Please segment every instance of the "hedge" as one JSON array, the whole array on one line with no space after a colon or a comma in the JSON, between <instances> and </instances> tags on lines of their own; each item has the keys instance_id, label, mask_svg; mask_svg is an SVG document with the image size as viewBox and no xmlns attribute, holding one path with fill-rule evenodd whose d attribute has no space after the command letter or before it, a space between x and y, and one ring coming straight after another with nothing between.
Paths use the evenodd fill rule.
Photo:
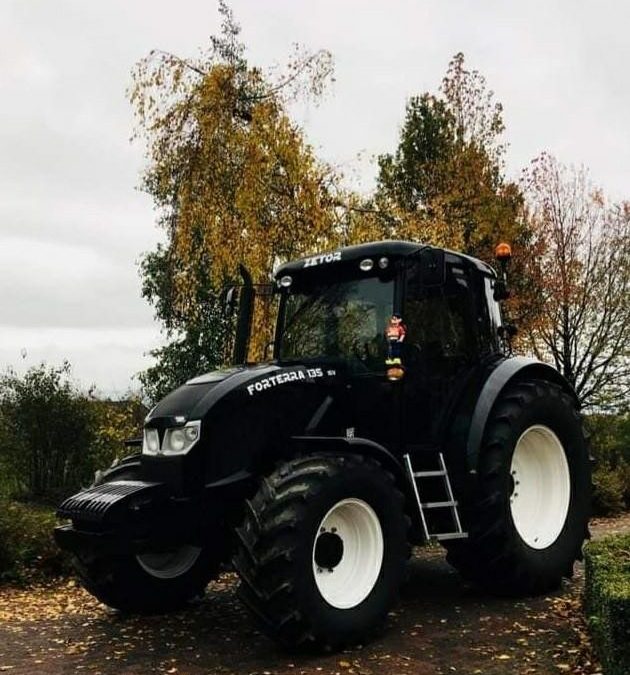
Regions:
<instances>
[{"instance_id":1,"label":"hedge","mask_svg":"<svg viewBox=\"0 0 630 675\"><path fill-rule=\"evenodd\" d=\"M628 675L630 671L630 534L609 537L588 544L585 548L585 571L586 575L585 600L585 609L594 644L606 675Z\"/></svg>"},{"instance_id":2,"label":"hedge","mask_svg":"<svg viewBox=\"0 0 630 675\"><path fill-rule=\"evenodd\" d=\"M53 539L53 529L57 522L52 508L37 505L21 503L0 498L0 582L27 583L42 581L69 571L69 561L56 545Z\"/></svg>"}]
</instances>

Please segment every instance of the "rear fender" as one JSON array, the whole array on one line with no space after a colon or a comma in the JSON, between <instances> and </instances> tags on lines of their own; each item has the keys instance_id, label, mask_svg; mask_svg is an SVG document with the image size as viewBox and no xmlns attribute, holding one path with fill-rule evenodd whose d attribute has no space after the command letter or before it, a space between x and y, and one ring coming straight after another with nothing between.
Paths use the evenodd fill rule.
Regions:
<instances>
[{"instance_id":1,"label":"rear fender","mask_svg":"<svg viewBox=\"0 0 630 675\"><path fill-rule=\"evenodd\" d=\"M564 389L575 401L579 408L579 401L575 392L567 380L554 368L542 362L529 358L521 356L509 358L503 361L494 369L486 380L480 392L473 411L466 446L466 455L468 470L472 473L476 473L479 458L479 454L487 422L495 403L502 392L509 383L523 377L540 379L556 383Z\"/></svg>"}]
</instances>

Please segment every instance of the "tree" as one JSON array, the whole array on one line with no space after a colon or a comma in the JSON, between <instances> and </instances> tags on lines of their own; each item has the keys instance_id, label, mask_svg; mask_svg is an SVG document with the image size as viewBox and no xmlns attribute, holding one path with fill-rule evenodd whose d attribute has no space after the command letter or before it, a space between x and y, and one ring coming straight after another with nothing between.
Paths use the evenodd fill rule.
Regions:
<instances>
[{"instance_id":1,"label":"tree","mask_svg":"<svg viewBox=\"0 0 630 675\"><path fill-rule=\"evenodd\" d=\"M502 141L504 126L502 105L496 101L484 78L477 70L466 70L463 54L459 53L452 58L437 96L428 92L409 99L396 152L379 156L378 188L371 207L384 223L388 236L410 239L462 251L492 263L494 247L501 241L510 241L514 252L510 275L512 296L506 305L510 318L525 331L541 312L539 276L531 275L529 260L538 254L536 240L526 214L521 186L506 179L504 161L506 146ZM518 337L516 346L520 348L522 340Z\"/></svg>"},{"instance_id":2,"label":"tree","mask_svg":"<svg viewBox=\"0 0 630 675\"><path fill-rule=\"evenodd\" d=\"M153 305L156 317L163 325L169 338L168 344L151 351L156 364L139 374L145 396L151 401L157 401L174 388L195 374L211 370L227 360L228 336L233 330L232 323L223 311L216 287L212 282L210 271L211 261L206 253L197 259L196 282L193 289L194 296L190 303L197 309L194 313L180 310L173 287L173 278L177 263L170 246L158 245L155 250L145 255L141 262L142 286L143 296Z\"/></svg>"},{"instance_id":3,"label":"tree","mask_svg":"<svg viewBox=\"0 0 630 675\"><path fill-rule=\"evenodd\" d=\"M407 211L415 211L429 206L431 202L444 188L448 180L446 173L448 161L453 156L455 149L455 119L446 102L428 93L410 98L406 105L405 118L400 136L399 144L395 154L385 154L378 157L379 173L378 180L380 189L397 205Z\"/></svg>"},{"instance_id":4,"label":"tree","mask_svg":"<svg viewBox=\"0 0 630 675\"><path fill-rule=\"evenodd\" d=\"M551 359L574 387L583 406L596 409L613 409L627 402L630 385L630 202L608 204L600 191L594 188L585 169L568 169L551 156L544 154L533 162L524 179L533 225L536 229L541 255L530 260L530 273L541 277L544 312L528 331L529 344L538 358Z\"/></svg>"},{"instance_id":5,"label":"tree","mask_svg":"<svg viewBox=\"0 0 630 675\"><path fill-rule=\"evenodd\" d=\"M518 185L505 180L503 158L506 146L500 142L504 127L501 104L494 102L493 92L488 89L484 77L476 70L466 71L463 54L459 53L451 61L437 96L427 92L408 101L396 153L379 156L378 197L382 209L397 218L399 236L421 239L430 243L446 245L488 259L495 244L503 238L525 248L529 235L522 213L522 195Z\"/></svg>"},{"instance_id":6,"label":"tree","mask_svg":"<svg viewBox=\"0 0 630 675\"><path fill-rule=\"evenodd\" d=\"M334 190L337 178L332 170L317 160L298 126L289 119L285 104L299 96L319 97L332 74L332 62L329 52L306 53L298 50L283 74L267 75L246 61L244 45L239 40L240 29L226 3L218 3L223 22L220 35L212 37L210 47L193 60L154 50L136 66L129 95L137 117L137 135L146 141L148 164L141 185L154 198L167 239L166 246L147 256L141 268L145 295L153 304L172 344L155 352L159 364L170 364L176 380L190 375L189 367L216 364L222 351L217 346L224 328L215 311L220 286L234 276L238 262L246 264L256 282L266 282L272 269L278 262L329 246L334 238L335 208ZM177 345L186 345L189 353L183 360L176 357ZM153 381L160 371L153 369L144 374L145 385Z\"/></svg>"}]
</instances>

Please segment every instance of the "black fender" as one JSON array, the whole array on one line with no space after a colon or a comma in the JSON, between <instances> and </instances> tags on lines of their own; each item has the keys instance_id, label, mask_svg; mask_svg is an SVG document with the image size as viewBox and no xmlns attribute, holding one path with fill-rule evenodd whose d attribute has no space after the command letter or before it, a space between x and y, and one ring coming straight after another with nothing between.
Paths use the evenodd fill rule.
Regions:
<instances>
[{"instance_id":1,"label":"black fender","mask_svg":"<svg viewBox=\"0 0 630 675\"><path fill-rule=\"evenodd\" d=\"M110 467L104 470L97 470L94 477L93 485L99 485L105 482L110 482L116 480L120 480L120 477L129 472L134 470L140 474L142 454L137 452L136 454L126 456L118 460L115 460Z\"/></svg>"},{"instance_id":2,"label":"black fender","mask_svg":"<svg viewBox=\"0 0 630 675\"><path fill-rule=\"evenodd\" d=\"M378 461L389 471L394 475L396 482L403 490L406 496L412 496L410 482L403 464L388 450L383 446L369 439L357 437L313 436L293 436L291 439L298 451L307 452L330 452L339 451L370 456Z\"/></svg>"},{"instance_id":3,"label":"black fender","mask_svg":"<svg viewBox=\"0 0 630 675\"><path fill-rule=\"evenodd\" d=\"M500 394L508 383L525 375L529 378L535 378L549 381L560 385L575 401L579 409L579 400L574 390L567 380L552 366L528 357L517 356L505 359L492 371L486 380L479 394L472 416L466 444L466 454L468 469L472 474L476 472L480 449L487 421L494 405Z\"/></svg>"}]
</instances>

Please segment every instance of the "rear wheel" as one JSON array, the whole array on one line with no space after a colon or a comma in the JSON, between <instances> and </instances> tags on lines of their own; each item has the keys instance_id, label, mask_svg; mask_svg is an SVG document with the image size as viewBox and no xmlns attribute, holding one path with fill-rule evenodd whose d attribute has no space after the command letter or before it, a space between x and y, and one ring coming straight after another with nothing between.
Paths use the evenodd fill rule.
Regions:
<instances>
[{"instance_id":1,"label":"rear wheel","mask_svg":"<svg viewBox=\"0 0 630 675\"><path fill-rule=\"evenodd\" d=\"M571 478L569 465L564 448L558 437L549 427L542 425L532 425L523 432L517 441L511 461L510 482L510 511L514 526L524 543L532 548L539 550L547 548L557 540L565 524L570 504L571 488Z\"/></svg>"},{"instance_id":2,"label":"rear wheel","mask_svg":"<svg viewBox=\"0 0 630 675\"><path fill-rule=\"evenodd\" d=\"M558 385L544 381L514 383L501 393L488 422L479 459L477 486L472 498L462 505L462 517L469 536L468 540L447 542L448 559L464 577L497 594L524 595L545 592L558 586L563 576L572 576L574 560L580 558L583 540L588 536L588 519L590 511L590 464L582 423L574 402Z\"/></svg>"},{"instance_id":3,"label":"rear wheel","mask_svg":"<svg viewBox=\"0 0 630 675\"><path fill-rule=\"evenodd\" d=\"M97 552L82 552L74 556L75 567L86 589L105 604L116 609L132 612L156 612L167 611L181 606L196 596L202 595L209 581L217 575L225 552L223 548L212 550L205 547L186 545L171 550L149 551L138 554L113 555ZM120 480L138 480L138 466L126 466L122 464L97 474L94 485Z\"/></svg>"},{"instance_id":4,"label":"rear wheel","mask_svg":"<svg viewBox=\"0 0 630 675\"><path fill-rule=\"evenodd\" d=\"M308 643L325 648L334 648L364 640L379 626L396 600L409 554L407 535L409 520L404 511L404 499L391 476L374 460L358 456L338 454L306 456L286 463L264 480L257 494L248 506L243 524L238 530L239 544L234 562L241 579L239 595L269 635L288 647Z\"/></svg>"}]
</instances>

